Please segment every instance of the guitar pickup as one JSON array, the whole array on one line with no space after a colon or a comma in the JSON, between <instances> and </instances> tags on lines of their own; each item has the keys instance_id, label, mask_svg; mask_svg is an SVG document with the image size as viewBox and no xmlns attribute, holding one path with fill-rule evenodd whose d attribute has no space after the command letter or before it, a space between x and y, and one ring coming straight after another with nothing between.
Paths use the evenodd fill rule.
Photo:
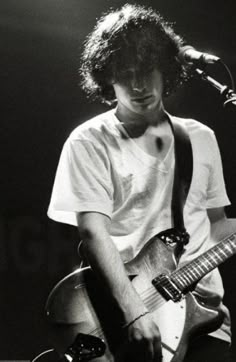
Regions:
<instances>
[{"instance_id":1,"label":"guitar pickup","mask_svg":"<svg viewBox=\"0 0 236 362\"><path fill-rule=\"evenodd\" d=\"M174 283L168 275L164 274L160 274L159 276L152 280L152 283L159 293L167 300L171 300L175 302L177 302L181 300L183 296L182 292L181 291Z\"/></svg>"}]
</instances>

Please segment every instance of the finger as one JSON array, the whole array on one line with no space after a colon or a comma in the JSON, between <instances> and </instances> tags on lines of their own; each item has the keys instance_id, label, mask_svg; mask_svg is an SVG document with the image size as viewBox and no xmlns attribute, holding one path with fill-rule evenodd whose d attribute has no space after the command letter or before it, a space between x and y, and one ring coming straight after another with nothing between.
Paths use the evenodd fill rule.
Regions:
<instances>
[{"instance_id":1,"label":"finger","mask_svg":"<svg viewBox=\"0 0 236 362\"><path fill-rule=\"evenodd\" d=\"M152 342L150 341L147 346L145 356L145 361L149 362L150 361L154 361L154 347Z\"/></svg>"},{"instance_id":2,"label":"finger","mask_svg":"<svg viewBox=\"0 0 236 362\"><path fill-rule=\"evenodd\" d=\"M161 361L162 361L162 348L161 339L159 338L155 338L153 341L153 360L158 362Z\"/></svg>"}]
</instances>

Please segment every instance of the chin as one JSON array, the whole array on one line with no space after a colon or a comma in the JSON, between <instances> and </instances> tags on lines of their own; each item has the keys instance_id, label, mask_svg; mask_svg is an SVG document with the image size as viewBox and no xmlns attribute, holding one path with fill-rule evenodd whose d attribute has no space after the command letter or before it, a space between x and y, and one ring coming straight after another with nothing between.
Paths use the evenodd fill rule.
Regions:
<instances>
[{"instance_id":1,"label":"chin","mask_svg":"<svg viewBox=\"0 0 236 362\"><path fill-rule=\"evenodd\" d=\"M144 114L152 112L157 111L160 109L160 103L158 102L151 102L153 103L141 105L137 107L136 108L136 112Z\"/></svg>"}]
</instances>

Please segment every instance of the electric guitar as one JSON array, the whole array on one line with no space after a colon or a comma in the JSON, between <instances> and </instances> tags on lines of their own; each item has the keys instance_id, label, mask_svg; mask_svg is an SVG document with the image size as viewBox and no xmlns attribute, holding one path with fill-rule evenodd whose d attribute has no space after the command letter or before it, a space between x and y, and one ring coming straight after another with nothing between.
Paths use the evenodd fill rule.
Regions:
<instances>
[{"instance_id":1,"label":"electric guitar","mask_svg":"<svg viewBox=\"0 0 236 362\"><path fill-rule=\"evenodd\" d=\"M162 341L163 362L179 362L183 361L189 341L193 337L216 330L221 324L223 320L223 315L219 308L207 304L207 300L191 290L201 278L234 254L236 250L236 233L229 236L191 262L176 270L179 253L179 242L164 232L153 237L133 260L125 265L126 270L135 288L156 322L160 330ZM78 335L86 336L95 336L101 344L96 352L92 345L83 350L83 345L78 346L81 356L76 361L87 361L93 359L100 362L122 362L120 351L122 350L123 336L120 317L103 288L89 266L75 271L59 282L50 293L46 307L46 311L54 347L59 353L64 354L68 347Z\"/></svg>"}]
</instances>

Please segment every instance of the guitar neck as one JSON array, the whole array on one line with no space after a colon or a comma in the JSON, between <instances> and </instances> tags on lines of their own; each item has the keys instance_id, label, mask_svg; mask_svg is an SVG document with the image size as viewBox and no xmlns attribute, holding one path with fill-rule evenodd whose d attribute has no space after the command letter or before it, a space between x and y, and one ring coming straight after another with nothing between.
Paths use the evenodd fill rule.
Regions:
<instances>
[{"instance_id":1,"label":"guitar neck","mask_svg":"<svg viewBox=\"0 0 236 362\"><path fill-rule=\"evenodd\" d=\"M193 284L197 282L204 276L226 260L236 253L236 232L220 242L210 249L183 267L177 270L171 274L171 278L181 291L185 290Z\"/></svg>"}]
</instances>

